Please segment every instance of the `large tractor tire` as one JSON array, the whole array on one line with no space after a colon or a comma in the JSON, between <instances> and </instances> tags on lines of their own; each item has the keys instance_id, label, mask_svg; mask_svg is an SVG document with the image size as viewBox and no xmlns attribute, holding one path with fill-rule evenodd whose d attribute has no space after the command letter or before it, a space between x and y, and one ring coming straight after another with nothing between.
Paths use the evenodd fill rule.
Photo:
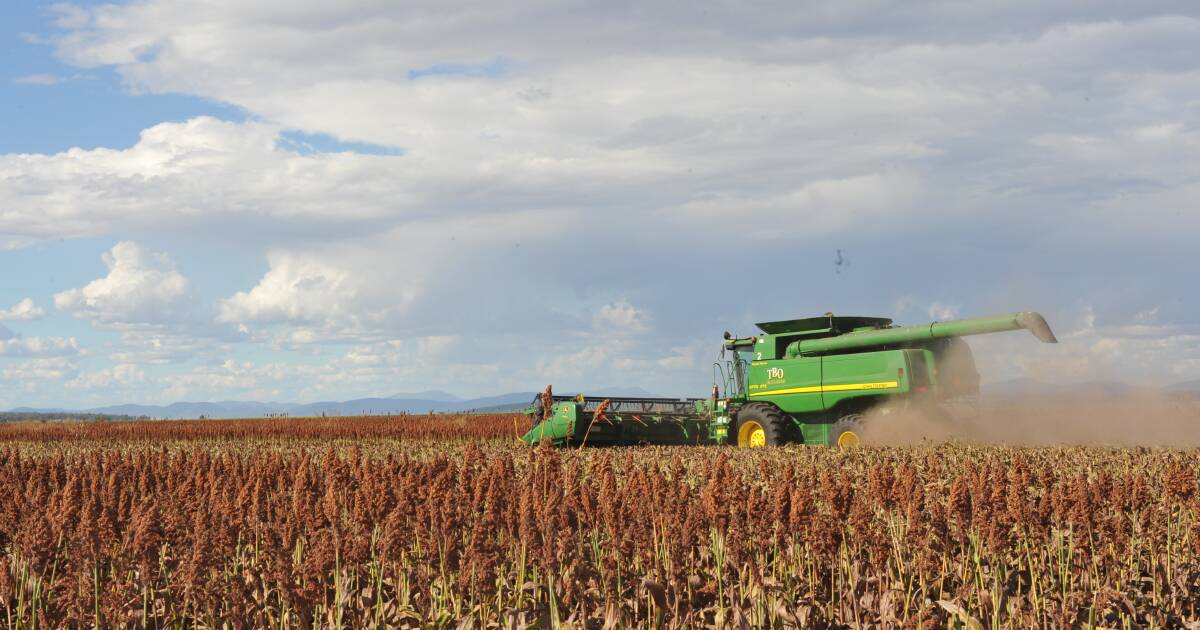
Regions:
<instances>
[{"instance_id":1,"label":"large tractor tire","mask_svg":"<svg viewBox=\"0 0 1200 630\"><path fill-rule=\"evenodd\" d=\"M841 416L834 424L829 435L830 445L843 449L855 448L861 444L863 415L859 413L851 413Z\"/></svg>"},{"instance_id":2,"label":"large tractor tire","mask_svg":"<svg viewBox=\"0 0 1200 630\"><path fill-rule=\"evenodd\" d=\"M774 406L760 403L753 403L741 408L737 415L737 424L734 436L738 448L755 448L782 445L788 441L790 420L784 413Z\"/></svg>"}]
</instances>

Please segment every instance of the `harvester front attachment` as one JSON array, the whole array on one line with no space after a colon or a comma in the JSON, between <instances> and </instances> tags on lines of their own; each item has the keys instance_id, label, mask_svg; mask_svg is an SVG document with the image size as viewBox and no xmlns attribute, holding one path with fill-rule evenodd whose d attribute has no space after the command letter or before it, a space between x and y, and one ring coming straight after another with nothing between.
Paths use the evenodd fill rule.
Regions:
<instances>
[{"instance_id":1,"label":"harvester front attachment","mask_svg":"<svg viewBox=\"0 0 1200 630\"><path fill-rule=\"evenodd\" d=\"M545 394L538 394L527 409L533 426L521 439L528 444L537 444L543 439L550 439L555 445L690 444L711 443L715 436L708 409L711 401L706 399L640 398L618 397L550 396L550 405L546 405Z\"/></svg>"}]
</instances>

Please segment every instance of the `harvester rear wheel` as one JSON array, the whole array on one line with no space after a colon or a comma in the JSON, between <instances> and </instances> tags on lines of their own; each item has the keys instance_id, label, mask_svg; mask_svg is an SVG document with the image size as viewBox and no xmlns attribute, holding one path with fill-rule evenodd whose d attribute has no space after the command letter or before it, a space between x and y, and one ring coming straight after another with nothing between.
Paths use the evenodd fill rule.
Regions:
<instances>
[{"instance_id":1,"label":"harvester rear wheel","mask_svg":"<svg viewBox=\"0 0 1200 630\"><path fill-rule=\"evenodd\" d=\"M830 446L836 446L844 450L857 447L861 444L861 426L864 415L857 413L842 415L834 424L830 433Z\"/></svg>"},{"instance_id":2,"label":"harvester rear wheel","mask_svg":"<svg viewBox=\"0 0 1200 630\"><path fill-rule=\"evenodd\" d=\"M737 415L736 443L739 448L755 448L780 445L786 442L787 430L789 421L783 412L774 406L762 404L749 404L741 409Z\"/></svg>"}]
</instances>

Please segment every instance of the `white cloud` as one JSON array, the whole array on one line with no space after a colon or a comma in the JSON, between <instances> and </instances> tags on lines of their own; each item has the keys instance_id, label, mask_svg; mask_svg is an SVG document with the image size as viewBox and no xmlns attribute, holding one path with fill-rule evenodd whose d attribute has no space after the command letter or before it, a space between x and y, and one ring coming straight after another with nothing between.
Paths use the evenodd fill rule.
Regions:
<instances>
[{"instance_id":1,"label":"white cloud","mask_svg":"<svg viewBox=\"0 0 1200 630\"><path fill-rule=\"evenodd\" d=\"M101 257L109 273L81 287L56 293L53 300L60 311L91 322L99 329L120 332L119 340L107 357L118 364L157 364L182 363L198 355L220 354L229 350L229 344L241 338L237 333L214 322L211 311L202 302L190 283L167 254L153 252L132 241L118 242Z\"/></svg>"},{"instance_id":2,"label":"white cloud","mask_svg":"<svg viewBox=\"0 0 1200 630\"><path fill-rule=\"evenodd\" d=\"M0 175L6 182L0 193L6 212L0 215L0 246L19 246L50 238L102 235L139 226L194 235L212 230L214 222L229 221L258 222L275 230L295 227L266 222L285 218L297 222L300 233L313 234L316 228L344 232L348 226L386 214L420 193L428 174L415 183L391 167L397 158L346 153L303 155L280 147L280 127L259 122L233 123L202 116L182 123L161 123L143 131L136 145L127 149L73 149L53 155L27 154L0 155Z\"/></svg>"},{"instance_id":3,"label":"white cloud","mask_svg":"<svg viewBox=\"0 0 1200 630\"><path fill-rule=\"evenodd\" d=\"M251 390L259 386L260 379L271 374L279 376L281 367L290 375L298 375L304 371L286 366L269 365L264 368L257 368L253 362L240 362L230 359L217 366L200 366L182 374L171 374L164 377L162 381L170 393L179 396L183 396L199 391L220 391L234 393Z\"/></svg>"},{"instance_id":4,"label":"white cloud","mask_svg":"<svg viewBox=\"0 0 1200 630\"><path fill-rule=\"evenodd\" d=\"M63 358L39 358L8 366L0 370L0 375L4 380L20 383L30 383L40 381L65 381L76 377L79 373L77 364Z\"/></svg>"},{"instance_id":5,"label":"white cloud","mask_svg":"<svg viewBox=\"0 0 1200 630\"><path fill-rule=\"evenodd\" d=\"M271 255L269 262L270 268L258 284L249 291L239 292L225 300L220 307L219 320L229 323L244 323L250 321L268 323L289 322L299 324L313 324L354 315L349 311L361 291L361 281L344 268L330 262L287 252L278 252Z\"/></svg>"},{"instance_id":6,"label":"white cloud","mask_svg":"<svg viewBox=\"0 0 1200 630\"><path fill-rule=\"evenodd\" d=\"M601 306L596 312L594 319L594 326L599 329L623 335L643 333L651 329L647 315L622 299L616 302Z\"/></svg>"},{"instance_id":7,"label":"white cloud","mask_svg":"<svg viewBox=\"0 0 1200 630\"><path fill-rule=\"evenodd\" d=\"M1132 319L1135 324L1144 325L1150 325L1155 323L1158 318L1161 308L1158 304L1150 308L1136 312Z\"/></svg>"},{"instance_id":8,"label":"white cloud","mask_svg":"<svg viewBox=\"0 0 1200 630\"><path fill-rule=\"evenodd\" d=\"M554 383L596 386L602 379L611 379L615 373L622 383L639 384L661 379L663 374L676 373L695 369L698 347L694 345L667 347L667 353L662 352L662 344L646 344L644 334L653 329L650 315L623 299L600 306L596 311L589 331L574 334L566 340L538 347L538 356L534 368L534 378Z\"/></svg>"},{"instance_id":9,"label":"white cloud","mask_svg":"<svg viewBox=\"0 0 1200 630\"><path fill-rule=\"evenodd\" d=\"M189 283L166 254L149 252L136 243L124 240L103 255L103 261L108 270L107 275L80 288L71 289L55 294L54 301L57 308L78 318L87 319L101 325L140 324L167 324L188 316L187 310L191 305Z\"/></svg>"},{"instance_id":10,"label":"white cloud","mask_svg":"<svg viewBox=\"0 0 1200 630\"><path fill-rule=\"evenodd\" d=\"M680 370L693 369L697 366L696 361L696 349L691 347L672 347L668 356L658 357L647 357L643 358L629 357L618 359L614 362L614 367L623 371L629 371L644 372L656 370Z\"/></svg>"},{"instance_id":11,"label":"white cloud","mask_svg":"<svg viewBox=\"0 0 1200 630\"><path fill-rule=\"evenodd\" d=\"M4 339L4 334L0 334L0 357L31 357L35 356L50 357L72 356L82 353L78 341L73 337L68 338L56 337L32 337L10 336Z\"/></svg>"},{"instance_id":12,"label":"white cloud","mask_svg":"<svg viewBox=\"0 0 1200 630\"><path fill-rule=\"evenodd\" d=\"M80 374L66 383L66 387L73 389L92 390L98 389L109 390L120 388L128 388L140 385L146 381L145 371L137 365L124 363L95 371Z\"/></svg>"},{"instance_id":13,"label":"white cloud","mask_svg":"<svg viewBox=\"0 0 1200 630\"><path fill-rule=\"evenodd\" d=\"M959 305L950 304L946 304L939 302L935 302L929 306L927 311L930 318L934 320L941 321L953 320L959 317L960 309Z\"/></svg>"},{"instance_id":14,"label":"white cloud","mask_svg":"<svg viewBox=\"0 0 1200 630\"><path fill-rule=\"evenodd\" d=\"M243 107L258 118L240 125L203 118L148 128L135 147L0 159L15 194L0 200L11 211L0 218L0 238L11 246L57 236L107 233L118 224L191 231L199 225L266 225L316 239L350 236L438 216L519 212L569 203L590 206L609 217L608 227L632 234L680 223L744 239L818 237L849 228L908 229L943 216L985 211L992 191L1046 184L1029 177L1031 160L1059 176L1085 162L1090 169L1109 169L1105 135L1187 137L1186 111L1139 108L1143 101L1188 103L1197 90L1184 78L1197 69L1186 53L1200 29L1200 21L1183 16L1158 17L1152 6L1091 8L1027 16L998 7L958 12L919 2L898 15L833 8L800 24L765 11L723 13L719 20L658 2L635 16L616 7L548 15L538 3L492 7L364 6L351 2L332 7L248 10L229 0L212 3L145 3L64 10L57 50L79 66L115 65L134 89L194 94ZM295 129L405 149L404 156L304 155L280 148L280 130ZM1055 124L1084 97L1105 103L1105 109L1070 126ZM957 24L959 32L913 28L922 18ZM1064 165L1046 159L1045 150L1077 151ZM440 67L443 73L414 77L409 71ZM1073 139L1098 139L1081 153ZM1195 161L1198 149L1174 148ZM961 174L986 170L986 179ZM982 25L965 16L988 16ZM588 46L574 45L587 32Z\"/></svg>"},{"instance_id":15,"label":"white cloud","mask_svg":"<svg viewBox=\"0 0 1200 630\"><path fill-rule=\"evenodd\" d=\"M205 354L225 355L232 351L232 346L228 341L204 335L202 330L196 335L185 332L174 332L156 327L142 327L138 326L122 330L117 348L109 354L109 358L118 363L132 363L144 365L156 364L157 365L182 363L198 355Z\"/></svg>"},{"instance_id":16,"label":"white cloud","mask_svg":"<svg viewBox=\"0 0 1200 630\"><path fill-rule=\"evenodd\" d=\"M280 361L262 362L228 359L216 364L197 366L186 372L165 375L160 380L164 396L178 398L188 396L259 397L305 401L386 395L410 379L459 385L468 380L474 386L490 382L495 386L499 367L473 361L473 357L455 357L449 362L446 355L459 344L456 337L436 336L407 339L393 339L351 346L343 354L314 363L300 363Z\"/></svg>"},{"instance_id":17,"label":"white cloud","mask_svg":"<svg viewBox=\"0 0 1200 630\"><path fill-rule=\"evenodd\" d=\"M28 321L40 319L45 316L45 311L40 307L36 306L31 298L24 298L7 310L0 309L0 320L15 321Z\"/></svg>"},{"instance_id":18,"label":"white cloud","mask_svg":"<svg viewBox=\"0 0 1200 630\"><path fill-rule=\"evenodd\" d=\"M1134 129L1133 134L1135 138L1142 141L1157 142L1171 141L1177 139L1184 130L1184 126L1180 123L1164 123L1146 126Z\"/></svg>"},{"instance_id":19,"label":"white cloud","mask_svg":"<svg viewBox=\"0 0 1200 630\"><path fill-rule=\"evenodd\" d=\"M892 227L914 209L922 195L922 183L915 173L884 173L860 174L842 178L821 179L807 183L793 190L778 192L725 192L689 201L677 207L665 209L664 215L688 228L694 228L698 222L709 229L722 229L734 234L761 239L789 239L801 234L807 237L822 236L856 226L860 229L877 231ZM928 209L919 214L932 215Z\"/></svg>"},{"instance_id":20,"label":"white cloud","mask_svg":"<svg viewBox=\"0 0 1200 630\"><path fill-rule=\"evenodd\" d=\"M528 317L528 305L505 300L528 286L529 279L513 267L513 263L544 266L543 256L554 257L554 250L538 249L548 242L570 250L572 212L529 211L500 216L452 217L412 223L373 235L303 248L279 248L268 254L268 270L251 289L236 292L219 303L217 320L281 344L378 341L387 338L457 334L464 321L476 324L482 319Z\"/></svg>"},{"instance_id":21,"label":"white cloud","mask_svg":"<svg viewBox=\"0 0 1200 630\"><path fill-rule=\"evenodd\" d=\"M535 373L551 383L574 382L578 383L588 375L597 373L611 367L614 356L620 352L618 341L612 343L597 343L585 344L575 348L547 348L536 362Z\"/></svg>"},{"instance_id":22,"label":"white cloud","mask_svg":"<svg viewBox=\"0 0 1200 630\"><path fill-rule=\"evenodd\" d=\"M13 83L21 85L29 85L48 86L57 84L62 80L58 77L51 74L36 74L19 77L13 80Z\"/></svg>"}]
</instances>

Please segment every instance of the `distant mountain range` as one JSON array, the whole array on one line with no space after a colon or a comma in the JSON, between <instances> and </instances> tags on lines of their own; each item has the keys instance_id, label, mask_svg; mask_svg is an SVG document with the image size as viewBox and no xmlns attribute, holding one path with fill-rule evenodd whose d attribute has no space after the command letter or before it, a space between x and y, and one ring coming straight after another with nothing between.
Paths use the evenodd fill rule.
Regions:
<instances>
[{"instance_id":1,"label":"distant mountain range","mask_svg":"<svg viewBox=\"0 0 1200 630\"><path fill-rule=\"evenodd\" d=\"M523 409L534 399L536 392L515 392L480 398L464 399L447 392L432 390L414 393L401 393L382 398L363 398L344 401L325 401L309 403L266 402L248 401L178 402L167 405L122 404L81 410L21 407L8 410L13 413L78 413L175 419L198 418L250 418L284 414L294 417L330 415L338 416L375 414L482 411L507 411ZM587 394L591 396L655 397L655 395L636 387L600 388Z\"/></svg>"}]
</instances>

